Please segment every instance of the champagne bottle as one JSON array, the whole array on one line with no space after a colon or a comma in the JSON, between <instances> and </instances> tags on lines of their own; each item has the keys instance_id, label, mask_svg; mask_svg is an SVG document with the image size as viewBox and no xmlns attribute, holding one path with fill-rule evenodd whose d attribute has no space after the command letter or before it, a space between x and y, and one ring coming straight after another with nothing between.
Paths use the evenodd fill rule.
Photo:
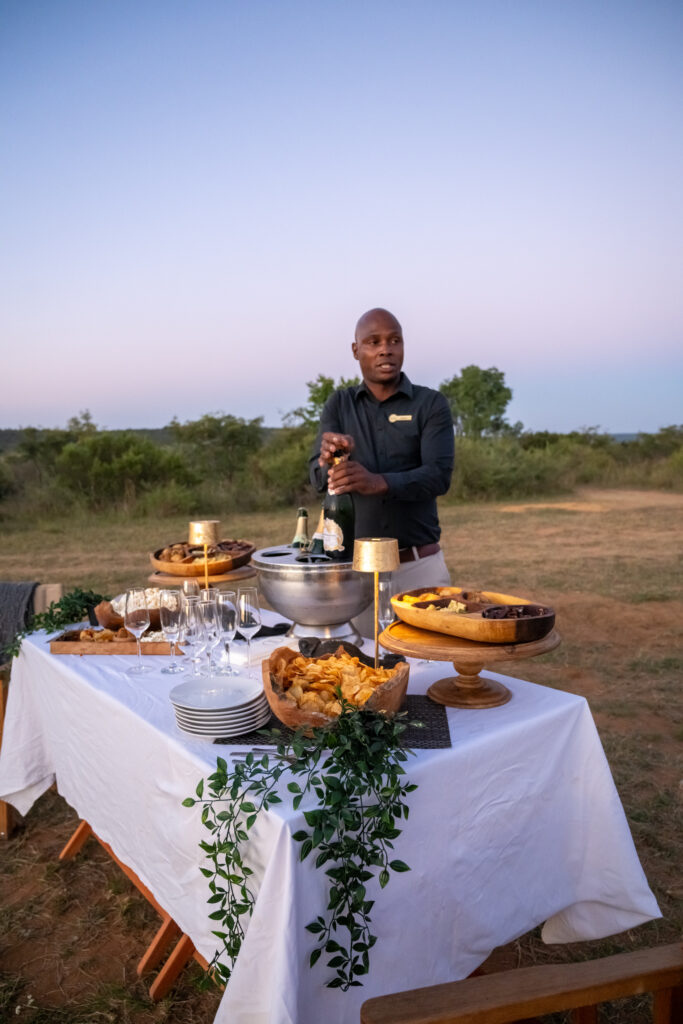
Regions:
<instances>
[{"instance_id":1,"label":"champagne bottle","mask_svg":"<svg viewBox=\"0 0 683 1024\"><path fill-rule=\"evenodd\" d=\"M308 550L309 556L325 558L325 551L323 539L324 513L324 506L321 507L319 520L310 545Z\"/></svg>"},{"instance_id":2,"label":"champagne bottle","mask_svg":"<svg viewBox=\"0 0 683 1024\"><path fill-rule=\"evenodd\" d=\"M350 561L353 556L354 534L354 523L355 517L352 497L349 493L339 494L331 493L328 487L323 504L324 523L323 530L323 540L325 553L332 559L340 561ZM349 456L344 452L338 449L333 455L333 460L335 465L345 460Z\"/></svg>"},{"instance_id":3,"label":"champagne bottle","mask_svg":"<svg viewBox=\"0 0 683 1024\"><path fill-rule=\"evenodd\" d=\"M309 545L308 530L308 513L306 508L300 507L297 511L297 522L295 535L291 543L292 548L307 550Z\"/></svg>"}]
</instances>

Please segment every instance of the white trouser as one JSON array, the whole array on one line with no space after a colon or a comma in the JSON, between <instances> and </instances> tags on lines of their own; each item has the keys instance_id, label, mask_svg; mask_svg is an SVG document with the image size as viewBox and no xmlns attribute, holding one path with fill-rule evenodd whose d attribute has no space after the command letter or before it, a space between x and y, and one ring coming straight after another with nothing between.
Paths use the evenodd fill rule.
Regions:
<instances>
[{"instance_id":1,"label":"white trouser","mask_svg":"<svg viewBox=\"0 0 683 1024\"><path fill-rule=\"evenodd\" d=\"M451 582L442 550L433 554L420 559L403 563L391 575L393 593L397 593L422 588L426 589L441 586L449 586ZM360 615L351 621L362 636L366 638L374 639L374 603L371 603ZM386 574L382 574L382 578L386 578Z\"/></svg>"}]
</instances>

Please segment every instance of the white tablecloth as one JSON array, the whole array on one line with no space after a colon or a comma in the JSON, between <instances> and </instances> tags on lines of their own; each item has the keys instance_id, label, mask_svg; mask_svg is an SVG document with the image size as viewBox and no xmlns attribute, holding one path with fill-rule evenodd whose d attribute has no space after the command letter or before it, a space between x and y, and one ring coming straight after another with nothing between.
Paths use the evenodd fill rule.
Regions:
<instances>
[{"instance_id":1,"label":"white tablecloth","mask_svg":"<svg viewBox=\"0 0 683 1024\"><path fill-rule=\"evenodd\" d=\"M363 1000L385 992L463 978L498 947L542 923L546 942L566 942L614 934L661 915L639 861L588 706L583 698L492 673L513 691L513 699L502 707L484 710L448 710L452 747L420 751L407 762L408 777L420 787L410 798L411 812L394 852L412 867L409 873L393 875L386 890L373 892L372 930L379 938L371 954L371 971L363 986L345 993L323 987L331 975L321 959L312 971L307 961L314 942L304 926L326 907L324 873L315 869L312 857L302 864L290 835L302 826L302 809L295 813L287 802L260 818L250 847L258 898L239 959L216 1016L216 1024L344 1024L356 1020ZM27 638L13 668L0 764L0 796L24 813L55 779L60 793L135 872L208 960L215 952L199 843L206 835L197 809L180 806L230 748L191 738L178 730L167 694L178 679L159 673L167 659L151 657L152 672L142 677L126 676L129 656L51 656L44 635ZM448 664L411 662L409 692L420 693L451 668ZM254 646L256 658L283 641L271 639Z\"/></svg>"}]
</instances>

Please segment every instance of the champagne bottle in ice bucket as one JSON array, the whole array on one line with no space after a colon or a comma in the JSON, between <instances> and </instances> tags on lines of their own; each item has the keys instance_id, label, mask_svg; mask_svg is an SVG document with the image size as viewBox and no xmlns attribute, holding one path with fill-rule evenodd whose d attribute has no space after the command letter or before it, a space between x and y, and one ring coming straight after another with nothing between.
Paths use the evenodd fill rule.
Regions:
<instances>
[{"instance_id":1,"label":"champagne bottle in ice bucket","mask_svg":"<svg viewBox=\"0 0 683 1024\"><path fill-rule=\"evenodd\" d=\"M308 513L306 508L300 507L297 511L297 522L295 535L290 545L296 549L300 549L304 551L308 550L309 545L308 530Z\"/></svg>"},{"instance_id":2,"label":"champagne bottle in ice bucket","mask_svg":"<svg viewBox=\"0 0 683 1024\"><path fill-rule=\"evenodd\" d=\"M313 557L325 558L325 551L323 538L324 520L324 506L321 507L319 519L312 540L308 549L308 554Z\"/></svg>"},{"instance_id":3,"label":"champagne bottle in ice bucket","mask_svg":"<svg viewBox=\"0 0 683 1024\"><path fill-rule=\"evenodd\" d=\"M336 494L328 488L323 505L323 543L325 554L332 559L342 561L351 561L353 556L355 517L352 496L348 493ZM333 456L335 466L348 458L348 454L341 450L336 450Z\"/></svg>"}]
</instances>

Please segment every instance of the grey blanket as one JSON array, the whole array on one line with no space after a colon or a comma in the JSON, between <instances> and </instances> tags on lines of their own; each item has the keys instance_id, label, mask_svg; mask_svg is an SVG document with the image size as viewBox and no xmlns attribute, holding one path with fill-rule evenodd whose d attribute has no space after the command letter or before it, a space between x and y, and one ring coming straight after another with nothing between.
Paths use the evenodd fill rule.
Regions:
<instances>
[{"instance_id":1,"label":"grey blanket","mask_svg":"<svg viewBox=\"0 0 683 1024\"><path fill-rule=\"evenodd\" d=\"M0 582L0 665L6 660L5 649L17 633L24 630L30 626L33 615L33 595L38 583L34 582Z\"/></svg>"}]
</instances>

